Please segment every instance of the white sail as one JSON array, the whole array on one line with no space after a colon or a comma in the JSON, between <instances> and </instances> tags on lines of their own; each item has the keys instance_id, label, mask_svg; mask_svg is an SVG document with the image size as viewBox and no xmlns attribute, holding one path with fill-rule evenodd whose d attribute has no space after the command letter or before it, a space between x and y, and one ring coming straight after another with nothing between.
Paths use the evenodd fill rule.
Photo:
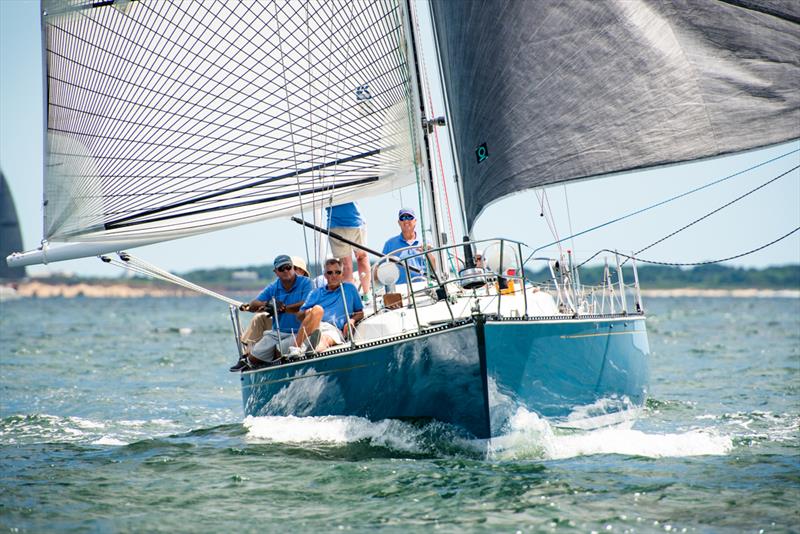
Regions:
<instances>
[{"instance_id":1,"label":"white sail","mask_svg":"<svg viewBox=\"0 0 800 534\"><path fill-rule=\"evenodd\" d=\"M89 243L87 256L109 247L157 242L300 212L305 206L334 204L412 184L422 157L412 141L408 58L401 11L395 0L291 0L252 2L202 1L164 1L98 2L74 0L44 2L43 17L46 39L48 113L44 239L49 243Z\"/></svg>"}]
</instances>

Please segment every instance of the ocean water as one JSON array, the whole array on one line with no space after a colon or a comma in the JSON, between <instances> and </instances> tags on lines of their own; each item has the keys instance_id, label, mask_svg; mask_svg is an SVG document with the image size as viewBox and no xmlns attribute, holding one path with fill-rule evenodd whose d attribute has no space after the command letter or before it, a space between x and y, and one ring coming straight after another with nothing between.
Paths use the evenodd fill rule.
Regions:
<instances>
[{"instance_id":1,"label":"ocean water","mask_svg":"<svg viewBox=\"0 0 800 534\"><path fill-rule=\"evenodd\" d=\"M58 299L24 299L0 304L0 530L17 532L200 531L316 532L320 531L567 532L798 532L800 521L800 299L659 298L646 301L652 357L651 397L639 418L624 426L588 432L563 432L521 409L502 445L487 451L463 439L452 428L435 422L421 427L398 421L372 422L357 418L243 418L238 375L227 372L236 354L226 307L209 299Z\"/></svg>"}]
</instances>

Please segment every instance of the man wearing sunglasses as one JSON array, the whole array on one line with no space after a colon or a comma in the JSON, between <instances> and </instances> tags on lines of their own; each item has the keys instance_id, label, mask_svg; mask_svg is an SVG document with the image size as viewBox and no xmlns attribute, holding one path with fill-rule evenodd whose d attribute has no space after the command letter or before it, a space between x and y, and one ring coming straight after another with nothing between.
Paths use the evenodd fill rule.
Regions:
<instances>
[{"instance_id":1,"label":"man wearing sunglasses","mask_svg":"<svg viewBox=\"0 0 800 534\"><path fill-rule=\"evenodd\" d=\"M391 238L386 241L382 252L384 255L391 254L400 258L405 258L421 252L421 242L418 238L415 229L417 221L414 210L407 208L403 208L399 210L398 218L398 222L401 232L400 234ZM423 273L427 272L426 262L423 256L418 256L407 261L409 268L413 267L417 269L419 273ZM407 278L405 269L402 265L398 265L400 268L400 276L397 281L398 285L407 283ZM434 257L429 254L428 259L435 268ZM397 252L399 250L407 247L416 247ZM412 270L412 279L416 273Z\"/></svg>"},{"instance_id":2,"label":"man wearing sunglasses","mask_svg":"<svg viewBox=\"0 0 800 534\"><path fill-rule=\"evenodd\" d=\"M289 357L296 357L304 354L306 347L319 351L331 346L342 343L356 323L364 317L363 305L357 289L351 282L343 282L342 262L338 259L334 258L326 261L324 274L327 284L313 291L301 307L297 317L302 321L295 341L295 345L289 348Z\"/></svg>"},{"instance_id":3,"label":"man wearing sunglasses","mask_svg":"<svg viewBox=\"0 0 800 534\"><path fill-rule=\"evenodd\" d=\"M242 306L242 310L254 312L266 311L273 316L272 330L266 333L238 363L230 368L232 372L251 366L277 361L281 354L286 354L293 341L293 335L300 330L300 322L296 314L313 290L311 281L306 276L298 276L295 271L292 259L287 255L278 255L273 262L274 269L277 279L271 284L264 288L256 298L248 304Z\"/></svg>"}]
</instances>

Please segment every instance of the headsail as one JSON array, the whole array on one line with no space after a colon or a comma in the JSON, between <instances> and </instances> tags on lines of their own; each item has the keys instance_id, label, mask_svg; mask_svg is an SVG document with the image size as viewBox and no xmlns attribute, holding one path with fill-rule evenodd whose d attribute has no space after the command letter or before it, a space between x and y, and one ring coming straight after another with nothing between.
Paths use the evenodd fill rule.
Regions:
<instances>
[{"instance_id":1,"label":"headsail","mask_svg":"<svg viewBox=\"0 0 800 534\"><path fill-rule=\"evenodd\" d=\"M45 177L45 239L57 242L148 242L186 236L301 211L301 205L334 203L411 184L419 154L410 142L409 77L401 15L396 0L291 0L250 2L206 1L117 1L69 0L43 2L48 74L48 156Z\"/></svg>"},{"instance_id":2,"label":"headsail","mask_svg":"<svg viewBox=\"0 0 800 534\"><path fill-rule=\"evenodd\" d=\"M431 0L436 36L441 57L464 192L468 225L494 200L525 189L623 171L699 159L770 145L800 137L800 4L793 2L718 0L629 0L549 2Z\"/></svg>"}]
</instances>

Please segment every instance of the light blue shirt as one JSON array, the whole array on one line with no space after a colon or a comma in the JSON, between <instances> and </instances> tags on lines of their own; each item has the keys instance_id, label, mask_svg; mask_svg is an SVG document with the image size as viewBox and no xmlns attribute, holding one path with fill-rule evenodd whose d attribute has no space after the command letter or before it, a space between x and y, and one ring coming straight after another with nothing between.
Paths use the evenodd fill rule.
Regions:
<instances>
[{"instance_id":1,"label":"light blue shirt","mask_svg":"<svg viewBox=\"0 0 800 534\"><path fill-rule=\"evenodd\" d=\"M305 301L313 289L311 281L306 277L297 275L291 289L286 290L279 278L263 289L256 299L260 301L269 302L274 298L286 305L296 304ZM273 330L277 330L277 323L280 323L280 331L284 333L298 332L300 328L300 323L295 313L284 313L278 313L277 321L273 321Z\"/></svg>"},{"instance_id":2,"label":"light blue shirt","mask_svg":"<svg viewBox=\"0 0 800 534\"><path fill-rule=\"evenodd\" d=\"M413 240L407 241L402 238L402 233L387 240L381 252L385 255L391 253L398 249L411 246L418 247L422 246L419 240L415 236ZM422 273L427 272L425 256L419 256L408 261L409 268L416 267ZM411 256L420 252L420 250L414 249L409 249L393 254L402 259ZM402 284L407 283L405 268L403 264L397 264L400 271L400 276L397 283ZM418 274L411 270L412 279Z\"/></svg>"},{"instance_id":3,"label":"light blue shirt","mask_svg":"<svg viewBox=\"0 0 800 534\"><path fill-rule=\"evenodd\" d=\"M320 305L324 310L322 320L336 326L337 328L342 329L349 318L345 312L345 298L347 305L347 311L351 317L355 312L363 310L363 306L358 291L354 285L344 281L341 286L329 291L328 286L321 287L313 291L301 308L301 312L309 309L315 305ZM342 287L344 290L344 300L342 297Z\"/></svg>"},{"instance_id":4,"label":"light blue shirt","mask_svg":"<svg viewBox=\"0 0 800 534\"><path fill-rule=\"evenodd\" d=\"M328 228L334 228L338 227L345 228L361 228L365 223L355 202L351 202L326 208L328 224Z\"/></svg>"}]
</instances>

